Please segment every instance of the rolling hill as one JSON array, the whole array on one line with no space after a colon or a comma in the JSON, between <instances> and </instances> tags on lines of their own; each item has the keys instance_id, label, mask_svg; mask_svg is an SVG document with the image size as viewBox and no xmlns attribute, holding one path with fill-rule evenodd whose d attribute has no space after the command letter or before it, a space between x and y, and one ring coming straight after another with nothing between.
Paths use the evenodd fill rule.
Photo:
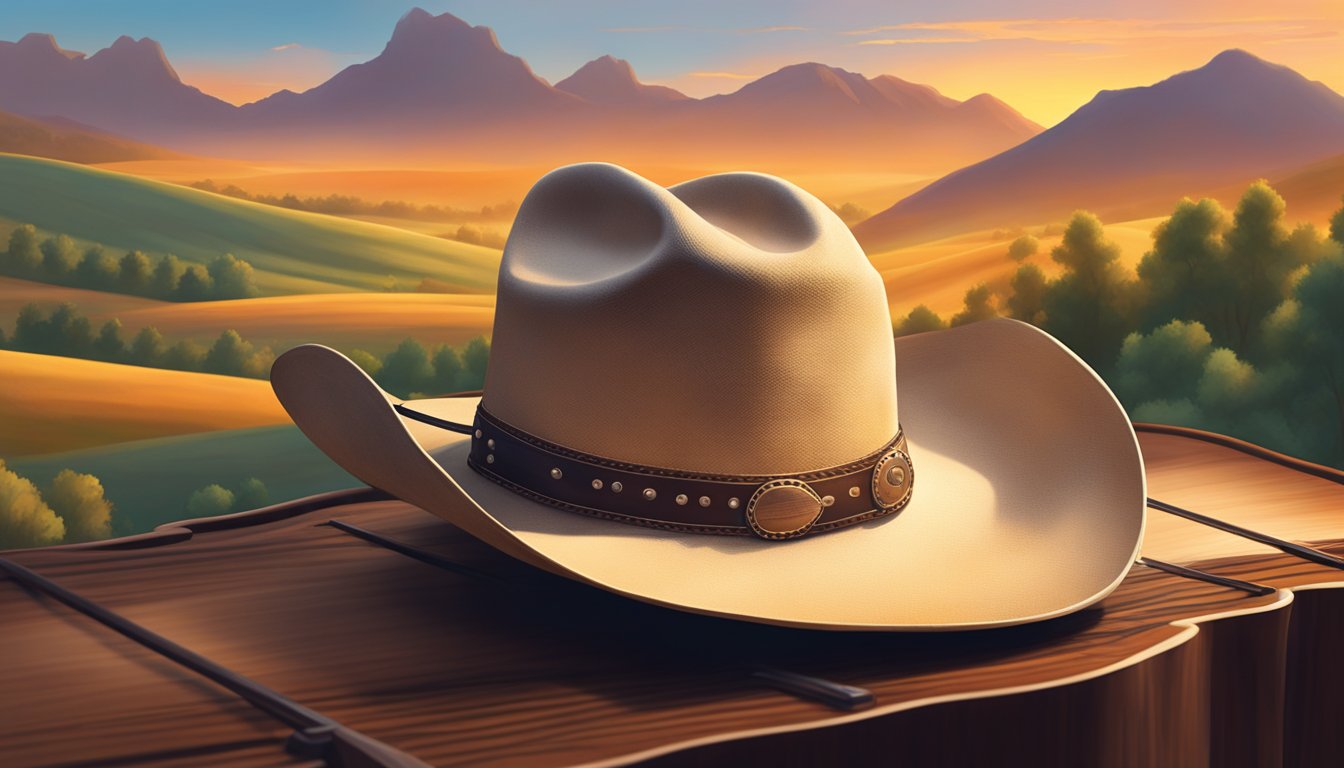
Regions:
<instances>
[{"instance_id":1,"label":"rolling hill","mask_svg":"<svg viewBox=\"0 0 1344 768\"><path fill-rule=\"evenodd\" d=\"M1214 193L1230 184L1242 184L1344 151L1344 97L1288 68L1273 64L1240 50L1228 50L1198 69L1175 75L1152 86L1102 92L1062 122L1012 149L943 177L855 227L856 237L871 252L983 228L1020 226L1059 220L1081 207L1108 218L1137 218L1166 212L1181 196Z\"/></svg>"},{"instance_id":2,"label":"rolling hill","mask_svg":"<svg viewBox=\"0 0 1344 768\"><path fill-rule=\"evenodd\" d=\"M227 251L253 264L263 294L385 290L390 279L402 290L412 289L428 276L467 293L494 291L500 255L497 251L379 225L246 202L175 185L66 163L14 155L0 155L0 217L120 250L137 248L153 254L173 253L188 261L205 262Z\"/></svg>"},{"instance_id":3,"label":"rolling hill","mask_svg":"<svg viewBox=\"0 0 1344 768\"><path fill-rule=\"evenodd\" d=\"M182 303L160 303L116 311L88 312L96 322L113 316L121 320L127 337L144 327L153 326L170 339L195 338L204 342L215 338L223 329L234 329L252 343L272 346L277 353L300 343L322 343L342 349L361 348L381 355L409 336L426 344L448 343L457 347L473 337L491 334L495 302L494 295L414 293L345 293L272 297L226 301Z\"/></svg>"},{"instance_id":4,"label":"rolling hill","mask_svg":"<svg viewBox=\"0 0 1344 768\"><path fill-rule=\"evenodd\" d=\"M146 438L290 422L266 381L140 367L0 350L0 426L0 455L7 459L17 456L71 450Z\"/></svg>"},{"instance_id":5,"label":"rolling hill","mask_svg":"<svg viewBox=\"0 0 1344 768\"><path fill-rule=\"evenodd\" d=\"M96 130L64 118L36 119L0 112L0 152L28 155L84 164L135 161L181 159L185 156L155 146L134 141Z\"/></svg>"}]
</instances>

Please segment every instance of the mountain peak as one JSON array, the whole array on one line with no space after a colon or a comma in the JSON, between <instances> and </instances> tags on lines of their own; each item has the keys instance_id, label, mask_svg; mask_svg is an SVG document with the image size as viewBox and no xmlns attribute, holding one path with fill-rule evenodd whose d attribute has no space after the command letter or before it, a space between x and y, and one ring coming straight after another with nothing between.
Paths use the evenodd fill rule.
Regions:
<instances>
[{"instance_id":1,"label":"mountain peak","mask_svg":"<svg viewBox=\"0 0 1344 768\"><path fill-rule=\"evenodd\" d=\"M567 78L556 84L557 89L571 93L594 103L629 105L639 103L676 101L688 99L685 95L673 89L662 86L647 85L639 81L629 62L609 55L604 55L585 64Z\"/></svg>"},{"instance_id":2,"label":"mountain peak","mask_svg":"<svg viewBox=\"0 0 1344 768\"><path fill-rule=\"evenodd\" d=\"M416 6L400 18L387 45L389 49L399 45L412 45L434 40L442 40L452 35L470 31L474 28L463 20L447 12L436 16Z\"/></svg>"},{"instance_id":3,"label":"mountain peak","mask_svg":"<svg viewBox=\"0 0 1344 768\"><path fill-rule=\"evenodd\" d=\"M144 76L166 77L179 82L179 77L172 67L158 42L148 37L137 39L122 34L110 46L99 51L88 59L91 64L97 64L122 73L127 77Z\"/></svg>"}]
</instances>

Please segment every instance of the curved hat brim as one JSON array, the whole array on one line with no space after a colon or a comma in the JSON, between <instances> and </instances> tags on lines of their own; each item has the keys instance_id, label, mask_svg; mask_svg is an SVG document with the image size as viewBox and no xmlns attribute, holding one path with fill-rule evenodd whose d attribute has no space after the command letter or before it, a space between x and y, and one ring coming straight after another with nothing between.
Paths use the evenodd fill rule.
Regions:
<instances>
[{"instance_id":1,"label":"curved hat brim","mask_svg":"<svg viewBox=\"0 0 1344 768\"><path fill-rule=\"evenodd\" d=\"M349 473L458 526L506 554L554 573L643 601L702 614L812 629L894 631L955 630L1013 625L1060 616L1093 604L1117 587L1135 559L1143 536L1146 491L1141 452L1125 411L1095 373L1050 336L1022 322L995 320L896 340L899 407L915 468L915 491L907 508L893 517L788 542L663 531L592 518L542 505L496 485L466 466L470 438L402 418L390 407L395 401L347 358L323 346L293 348L274 363L271 380L281 402L308 437ZM414 409L445 419L471 424L478 397L415 400Z\"/></svg>"}]
</instances>

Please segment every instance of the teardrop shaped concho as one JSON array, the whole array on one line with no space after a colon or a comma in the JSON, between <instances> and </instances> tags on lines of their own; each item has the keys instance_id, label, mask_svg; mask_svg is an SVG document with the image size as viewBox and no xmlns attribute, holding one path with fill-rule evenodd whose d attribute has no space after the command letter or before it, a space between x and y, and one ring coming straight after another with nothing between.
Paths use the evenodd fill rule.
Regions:
<instances>
[{"instance_id":1,"label":"teardrop shaped concho","mask_svg":"<svg viewBox=\"0 0 1344 768\"><path fill-rule=\"evenodd\" d=\"M775 540L794 538L805 534L821 515L824 505L819 495L804 482L791 479L781 479L768 482L758 488L749 501L745 515L749 527L760 537Z\"/></svg>"}]
</instances>

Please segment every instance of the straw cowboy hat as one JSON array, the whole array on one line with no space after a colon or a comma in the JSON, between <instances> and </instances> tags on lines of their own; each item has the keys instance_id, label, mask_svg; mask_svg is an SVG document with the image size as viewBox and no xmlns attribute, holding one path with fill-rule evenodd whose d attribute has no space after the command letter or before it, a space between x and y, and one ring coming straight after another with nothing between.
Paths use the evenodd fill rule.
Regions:
<instances>
[{"instance_id":1,"label":"straw cowboy hat","mask_svg":"<svg viewBox=\"0 0 1344 768\"><path fill-rule=\"evenodd\" d=\"M894 340L884 283L840 219L820 201L785 180L747 172L714 175L664 189L614 165L586 164L559 168L538 181L522 204L501 261L491 357L482 397L399 401L345 357L329 348L307 344L281 355L271 372L274 391L303 432L342 467L363 481L441 517L508 555L551 572L650 603L704 614L797 627L840 630L945 630L1010 625L1062 615L1097 602L1119 584L1137 554L1144 523L1145 481L1137 440L1122 407L1095 373L1055 339L1024 323L996 320Z\"/></svg>"}]
</instances>

